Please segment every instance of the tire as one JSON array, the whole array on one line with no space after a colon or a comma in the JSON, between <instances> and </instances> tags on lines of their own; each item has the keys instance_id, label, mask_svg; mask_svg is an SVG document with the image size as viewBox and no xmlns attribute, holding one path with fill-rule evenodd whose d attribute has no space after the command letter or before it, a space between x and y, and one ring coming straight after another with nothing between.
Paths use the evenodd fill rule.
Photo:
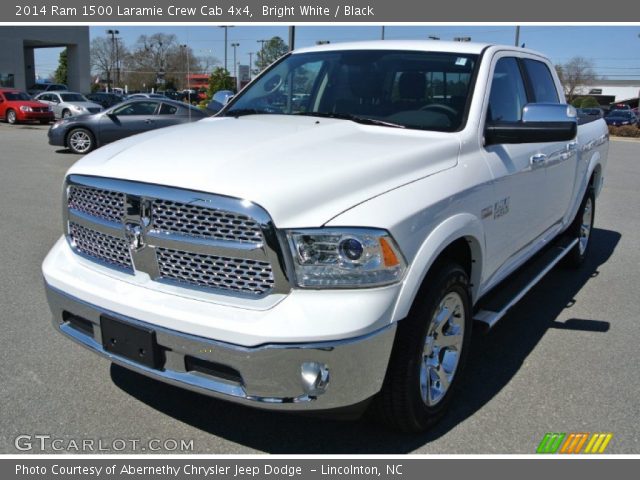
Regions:
<instances>
[{"instance_id":1,"label":"tire","mask_svg":"<svg viewBox=\"0 0 640 480\"><path fill-rule=\"evenodd\" d=\"M71 112L69 110L65 109L65 111L64 109L61 115L61 118L68 118L72 116Z\"/></svg>"},{"instance_id":2,"label":"tire","mask_svg":"<svg viewBox=\"0 0 640 480\"><path fill-rule=\"evenodd\" d=\"M16 111L12 109L8 109L6 113L6 119L7 123L12 124L16 124L18 123Z\"/></svg>"},{"instance_id":3,"label":"tire","mask_svg":"<svg viewBox=\"0 0 640 480\"><path fill-rule=\"evenodd\" d=\"M571 238L578 238L578 243L565 257L564 266L571 268L578 268L583 264L589 253L591 246L591 236L593 228L595 213L595 193L593 187L589 186L579 208L575 218L567 232Z\"/></svg>"},{"instance_id":4,"label":"tire","mask_svg":"<svg viewBox=\"0 0 640 480\"><path fill-rule=\"evenodd\" d=\"M461 376L468 353L471 335L472 317L468 275L461 267L453 263L446 263L427 277L425 284L428 288L418 294L407 318L399 322L394 345L382 390L374 401L373 412L382 422L393 429L408 432L424 431L437 422L445 413ZM451 337L443 342L446 337Z\"/></svg>"},{"instance_id":5,"label":"tire","mask_svg":"<svg viewBox=\"0 0 640 480\"><path fill-rule=\"evenodd\" d=\"M67 136L67 146L73 153L80 154L86 154L95 148L95 139L92 133L88 130L84 128L78 128L71 130Z\"/></svg>"}]
</instances>

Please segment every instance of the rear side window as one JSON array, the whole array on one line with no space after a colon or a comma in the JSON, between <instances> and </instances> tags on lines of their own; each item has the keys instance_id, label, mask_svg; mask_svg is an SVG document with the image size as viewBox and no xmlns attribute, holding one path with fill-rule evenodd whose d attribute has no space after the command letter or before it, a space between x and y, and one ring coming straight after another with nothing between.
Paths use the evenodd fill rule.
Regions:
<instances>
[{"instance_id":1,"label":"rear side window","mask_svg":"<svg viewBox=\"0 0 640 480\"><path fill-rule=\"evenodd\" d=\"M547 65L542 62L530 59L523 59L523 63L526 71L533 91L534 99L535 103L559 103L557 90L551 73Z\"/></svg>"},{"instance_id":2,"label":"rear side window","mask_svg":"<svg viewBox=\"0 0 640 480\"><path fill-rule=\"evenodd\" d=\"M505 122L516 122L521 120L522 110L527 103L527 97L524 84L516 58L510 57L502 57L496 64L492 81L491 86L488 115L488 123Z\"/></svg>"},{"instance_id":3,"label":"rear side window","mask_svg":"<svg viewBox=\"0 0 640 480\"><path fill-rule=\"evenodd\" d=\"M172 115L176 114L177 110L176 106L164 103L163 103L160 110L159 114L162 115Z\"/></svg>"}]
</instances>

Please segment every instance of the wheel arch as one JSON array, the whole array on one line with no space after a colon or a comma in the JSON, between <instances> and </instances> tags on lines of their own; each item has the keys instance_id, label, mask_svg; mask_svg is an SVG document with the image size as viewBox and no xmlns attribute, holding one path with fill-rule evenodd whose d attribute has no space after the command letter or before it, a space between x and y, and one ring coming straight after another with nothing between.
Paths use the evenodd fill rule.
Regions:
<instances>
[{"instance_id":1,"label":"wheel arch","mask_svg":"<svg viewBox=\"0 0 640 480\"><path fill-rule=\"evenodd\" d=\"M392 321L396 321L406 317L415 298L426 285L429 273L443 261L450 260L460 264L467 271L470 281L471 300L473 305L476 298L482 276L484 241L484 232L480 220L473 215L466 213L456 215L442 222L433 230L422 244L410 264L393 312Z\"/></svg>"},{"instance_id":2,"label":"wheel arch","mask_svg":"<svg viewBox=\"0 0 640 480\"><path fill-rule=\"evenodd\" d=\"M74 125L67 130L64 135L64 147L69 148L68 141L71 132L80 128L86 130L92 135L93 139L96 144L96 149L98 146L98 142L97 138L96 133L93 129L85 124L77 124L79 125Z\"/></svg>"}]
</instances>

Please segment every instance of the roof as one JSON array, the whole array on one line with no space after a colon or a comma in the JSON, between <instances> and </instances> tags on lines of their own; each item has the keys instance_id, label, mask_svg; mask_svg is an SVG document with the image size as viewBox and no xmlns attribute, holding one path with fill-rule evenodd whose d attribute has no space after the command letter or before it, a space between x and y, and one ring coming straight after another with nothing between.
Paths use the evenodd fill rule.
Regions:
<instances>
[{"instance_id":1,"label":"roof","mask_svg":"<svg viewBox=\"0 0 640 480\"><path fill-rule=\"evenodd\" d=\"M376 41L367 41L324 44L312 47L307 47L295 50L294 54L315 51L357 50L410 50L423 51L446 52L452 52L472 54L479 54L487 47L492 45L482 43L422 40L380 40Z\"/></svg>"}]
</instances>

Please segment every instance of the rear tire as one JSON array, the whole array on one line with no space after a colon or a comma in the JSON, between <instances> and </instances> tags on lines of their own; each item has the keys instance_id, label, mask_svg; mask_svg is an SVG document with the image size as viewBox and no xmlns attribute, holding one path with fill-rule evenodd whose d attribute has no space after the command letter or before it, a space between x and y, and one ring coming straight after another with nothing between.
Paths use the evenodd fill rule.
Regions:
<instances>
[{"instance_id":1,"label":"rear tire","mask_svg":"<svg viewBox=\"0 0 640 480\"><path fill-rule=\"evenodd\" d=\"M426 430L438 421L445 413L450 403L464 367L469 348L472 322L468 275L458 264L446 263L429 275L425 283L427 289L419 293L406 319L399 322L394 345L382 390L376 398L373 407L375 415L390 428L407 432L417 432Z\"/></svg>"},{"instance_id":2,"label":"rear tire","mask_svg":"<svg viewBox=\"0 0 640 480\"><path fill-rule=\"evenodd\" d=\"M18 123L16 111L12 109L8 109L6 113L6 121L10 124L16 124Z\"/></svg>"},{"instance_id":3,"label":"rear tire","mask_svg":"<svg viewBox=\"0 0 640 480\"><path fill-rule=\"evenodd\" d=\"M70 131L67 137L67 146L73 153L80 154L86 154L95 148L95 139L92 133L88 130L84 128L77 128Z\"/></svg>"},{"instance_id":4,"label":"rear tire","mask_svg":"<svg viewBox=\"0 0 640 480\"><path fill-rule=\"evenodd\" d=\"M589 186L587 190L574 220L567 231L571 238L577 238L578 242L570 252L566 255L564 265L570 268L579 268L584 262L589 253L592 241L591 236L593 228L595 213L595 193L593 187Z\"/></svg>"}]
</instances>

